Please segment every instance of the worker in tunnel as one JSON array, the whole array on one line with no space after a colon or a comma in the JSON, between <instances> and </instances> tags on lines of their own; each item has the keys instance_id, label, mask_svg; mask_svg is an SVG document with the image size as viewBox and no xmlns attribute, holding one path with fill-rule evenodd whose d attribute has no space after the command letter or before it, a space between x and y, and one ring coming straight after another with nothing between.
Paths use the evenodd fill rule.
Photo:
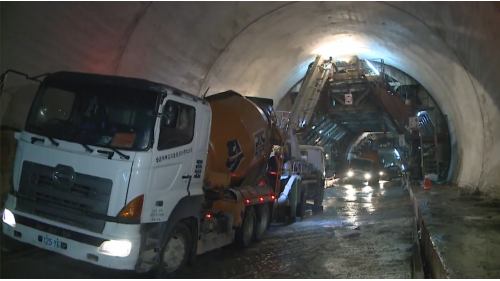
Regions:
<instances>
[{"instance_id":1,"label":"worker in tunnel","mask_svg":"<svg viewBox=\"0 0 500 281\"><path fill-rule=\"evenodd\" d=\"M274 188L274 190L277 190L277 186L280 182L280 179L282 172L281 168L280 170L281 165L280 161L286 159L285 157L281 158L282 154L281 155L282 148L279 146L275 145L270 156L268 160L267 171L267 181L270 186Z\"/></svg>"}]
</instances>

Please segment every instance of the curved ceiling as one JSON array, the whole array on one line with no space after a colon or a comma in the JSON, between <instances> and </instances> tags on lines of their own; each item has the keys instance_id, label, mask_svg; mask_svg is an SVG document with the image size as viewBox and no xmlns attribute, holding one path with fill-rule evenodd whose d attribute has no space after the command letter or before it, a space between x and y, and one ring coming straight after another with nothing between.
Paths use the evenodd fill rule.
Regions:
<instances>
[{"instance_id":1,"label":"curved ceiling","mask_svg":"<svg viewBox=\"0 0 500 281\"><path fill-rule=\"evenodd\" d=\"M1 72L11 68L33 74L54 71L62 69L138 77L168 84L196 94L202 94L209 88L208 94L231 89L246 95L271 97L278 101L304 74L305 68L318 52L335 55L355 53L367 58L384 58L385 62L411 75L430 92L450 121L457 164L455 180L462 185L472 187L480 186L483 191L500 196L500 158L494 156L500 153L499 129L500 81L496 68L500 63L500 56L496 49L500 42L500 11L496 3L452 2L199 2L71 2L3 2L1 8ZM25 106L12 106L17 112L10 119L20 121L29 107L24 99ZM20 103L19 99L13 98L11 104ZM8 90L14 98L15 88Z\"/></svg>"}]
</instances>

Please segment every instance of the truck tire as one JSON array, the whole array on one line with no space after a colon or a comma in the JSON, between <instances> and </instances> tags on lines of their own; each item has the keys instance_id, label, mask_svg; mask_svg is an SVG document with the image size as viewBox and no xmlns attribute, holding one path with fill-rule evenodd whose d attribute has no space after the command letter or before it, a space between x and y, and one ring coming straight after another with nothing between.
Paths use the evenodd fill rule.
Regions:
<instances>
[{"instance_id":1,"label":"truck tire","mask_svg":"<svg viewBox=\"0 0 500 281\"><path fill-rule=\"evenodd\" d=\"M319 185L318 186L314 196L314 206L318 207L322 206L322 205L324 198L324 188Z\"/></svg>"},{"instance_id":2,"label":"truck tire","mask_svg":"<svg viewBox=\"0 0 500 281\"><path fill-rule=\"evenodd\" d=\"M255 236L256 220L256 216L254 207L248 206L245 211L242 226L236 229L236 233L235 238L237 245L243 248L250 246L253 241Z\"/></svg>"},{"instance_id":3,"label":"truck tire","mask_svg":"<svg viewBox=\"0 0 500 281\"><path fill-rule=\"evenodd\" d=\"M262 240L269 226L270 222L270 211L269 204L264 204L256 206L258 217L258 221L256 225L255 236L255 240L258 241Z\"/></svg>"},{"instance_id":4,"label":"truck tire","mask_svg":"<svg viewBox=\"0 0 500 281\"><path fill-rule=\"evenodd\" d=\"M189 254L192 243L192 236L187 225L182 222L178 222L167 236L160 254L160 263L156 271L157 277L162 279L165 278L170 277L178 271L185 267Z\"/></svg>"},{"instance_id":5,"label":"truck tire","mask_svg":"<svg viewBox=\"0 0 500 281\"><path fill-rule=\"evenodd\" d=\"M315 193L314 200L314 204L312 210L314 215L315 214L323 212L323 208L324 192L324 188L320 185L318 185L318 187Z\"/></svg>"},{"instance_id":6,"label":"truck tire","mask_svg":"<svg viewBox=\"0 0 500 281\"><path fill-rule=\"evenodd\" d=\"M306 197L306 190L303 188L301 191L300 196L300 200L298 206L297 204L296 212L296 216L302 218L304 217L305 213L306 206L307 202Z\"/></svg>"}]
</instances>

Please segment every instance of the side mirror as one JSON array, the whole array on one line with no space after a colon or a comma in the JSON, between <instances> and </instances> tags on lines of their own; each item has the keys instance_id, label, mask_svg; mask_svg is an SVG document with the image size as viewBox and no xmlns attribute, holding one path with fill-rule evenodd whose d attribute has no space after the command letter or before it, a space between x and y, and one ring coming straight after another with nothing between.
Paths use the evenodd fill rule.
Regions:
<instances>
[{"instance_id":1,"label":"side mirror","mask_svg":"<svg viewBox=\"0 0 500 281\"><path fill-rule=\"evenodd\" d=\"M179 106L174 104L171 104L167 103L164 108L163 113L163 125L170 128L175 128L177 125L178 116L179 112Z\"/></svg>"}]
</instances>

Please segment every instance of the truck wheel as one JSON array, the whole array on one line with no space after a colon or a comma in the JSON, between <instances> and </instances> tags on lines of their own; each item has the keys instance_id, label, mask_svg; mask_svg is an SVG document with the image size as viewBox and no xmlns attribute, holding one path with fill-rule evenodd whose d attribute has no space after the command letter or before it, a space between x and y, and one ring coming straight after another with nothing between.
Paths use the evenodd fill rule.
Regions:
<instances>
[{"instance_id":1,"label":"truck wheel","mask_svg":"<svg viewBox=\"0 0 500 281\"><path fill-rule=\"evenodd\" d=\"M324 188L323 188L320 186L319 185L315 193L314 202L314 206L318 206L316 207L322 206L322 205L324 198Z\"/></svg>"},{"instance_id":2,"label":"truck wheel","mask_svg":"<svg viewBox=\"0 0 500 281\"><path fill-rule=\"evenodd\" d=\"M297 217L303 218L305 214L305 210L307 202L306 201L306 190L302 189L300 195L300 199L299 203L297 207L296 214Z\"/></svg>"},{"instance_id":3,"label":"truck wheel","mask_svg":"<svg viewBox=\"0 0 500 281\"><path fill-rule=\"evenodd\" d=\"M183 268L186 264L189 255L191 242L191 234L189 228L183 222L179 222L173 229L167 237L162 250L160 254L160 264L157 270L157 278L165 278Z\"/></svg>"},{"instance_id":4,"label":"truck wheel","mask_svg":"<svg viewBox=\"0 0 500 281\"><path fill-rule=\"evenodd\" d=\"M268 204L264 204L256 206L259 219L259 221L256 228L255 235L255 240L260 241L258 240L262 240L263 237L268 228L270 221L270 209Z\"/></svg>"},{"instance_id":5,"label":"truck wheel","mask_svg":"<svg viewBox=\"0 0 500 281\"><path fill-rule=\"evenodd\" d=\"M236 240L238 245L243 248L247 247L252 243L255 236L255 230L256 220L255 209L251 206L246 208L245 212L242 226L236 230Z\"/></svg>"},{"instance_id":6,"label":"truck wheel","mask_svg":"<svg viewBox=\"0 0 500 281\"><path fill-rule=\"evenodd\" d=\"M314 205L312 209L314 215L315 214L323 212L323 208L322 204L324 199L324 188L320 188L322 187L320 185L319 187L316 191L314 199Z\"/></svg>"}]
</instances>

